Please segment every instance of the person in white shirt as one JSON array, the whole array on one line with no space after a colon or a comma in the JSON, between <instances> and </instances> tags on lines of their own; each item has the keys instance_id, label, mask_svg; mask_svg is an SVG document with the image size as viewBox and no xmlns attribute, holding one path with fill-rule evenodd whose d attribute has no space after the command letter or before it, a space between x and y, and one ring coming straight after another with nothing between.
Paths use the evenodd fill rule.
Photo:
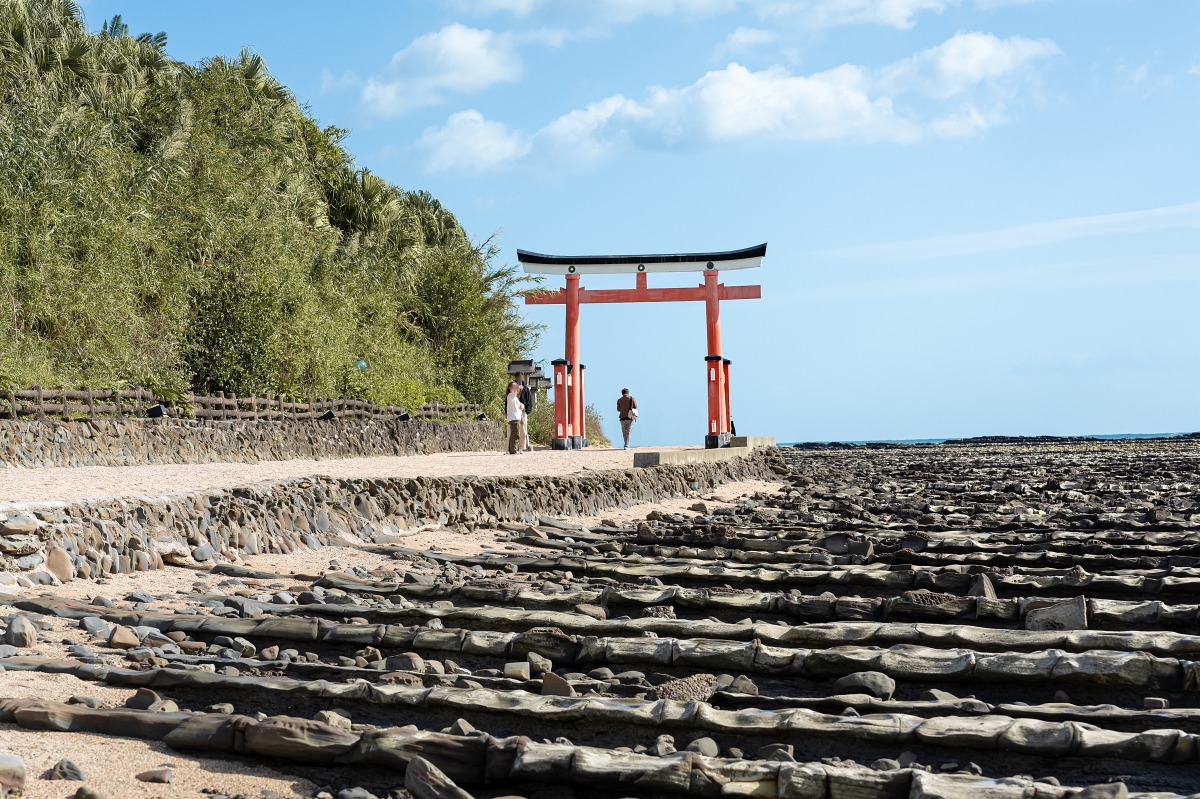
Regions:
<instances>
[{"instance_id":1,"label":"person in white shirt","mask_svg":"<svg viewBox=\"0 0 1200 799\"><path fill-rule=\"evenodd\" d=\"M522 454L519 448L521 433L521 424L524 411L524 407L520 397L520 389L517 383L514 381L509 383L506 401L506 415L508 430L508 441L507 450L510 455Z\"/></svg>"}]
</instances>

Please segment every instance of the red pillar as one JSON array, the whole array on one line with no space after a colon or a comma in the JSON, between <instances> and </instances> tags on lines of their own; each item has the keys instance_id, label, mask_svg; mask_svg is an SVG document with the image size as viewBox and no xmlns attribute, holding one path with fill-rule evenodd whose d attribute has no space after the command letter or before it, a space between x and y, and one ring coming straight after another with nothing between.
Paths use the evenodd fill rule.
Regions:
<instances>
[{"instance_id":1,"label":"red pillar","mask_svg":"<svg viewBox=\"0 0 1200 799\"><path fill-rule=\"evenodd\" d=\"M722 355L721 330L720 328L718 270L707 270L703 273L705 280L704 286L707 338L707 350L709 355Z\"/></svg>"},{"instance_id":2,"label":"red pillar","mask_svg":"<svg viewBox=\"0 0 1200 799\"><path fill-rule=\"evenodd\" d=\"M579 413L578 414L578 434L580 437L580 447L587 447L587 435L585 405L585 386L584 375L586 367L582 364L580 364L577 371L578 385L577 389Z\"/></svg>"},{"instance_id":3,"label":"red pillar","mask_svg":"<svg viewBox=\"0 0 1200 799\"><path fill-rule=\"evenodd\" d=\"M554 429L552 437L552 449L569 449L568 426L569 393L567 388L569 363L564 359L552 360L553 372L554 406Z\"/></svg>"},{"instance_id":4,"label":"red pillar","mask_svg":"<svg viewBox=\"0 0 1200 799\"><path fill-rule=\"evenodd\" d=\"M729 359L722 359L723 371L724 401L725 415L725 429L732 434L733 430L730 397L730 384L729 373L731 362Z\"/></svg>"},{"instance_id":5,"label":"red pillar","mask_svg":"<svg viewBox=\"0 0 1200 799\"><path fill-rule=\"evenodd\" d=\"M566 358L571 365L568 369L568 414L569 430L567 434L570 438L572 448L582 447L582 438L580 421L582 417L581 394L581 380L573 377L572 373L580 362L579 321L579 299L580 275L566 275Z\"/></svg>"},{"instance_id":6,"label":"red pillar","mask_svg":"<svg viewBox=\"0 0 1200 799\"><path fill-rule=\"evenodd\" d=\"M706 372L708 408L705 437L705 447L717 448L728 442L728 417L726 408L725 371L723 365L719 308L718 270L710 269L704 272L705 281L704 285L707 341Z\"/></svg>"}]
</instances>

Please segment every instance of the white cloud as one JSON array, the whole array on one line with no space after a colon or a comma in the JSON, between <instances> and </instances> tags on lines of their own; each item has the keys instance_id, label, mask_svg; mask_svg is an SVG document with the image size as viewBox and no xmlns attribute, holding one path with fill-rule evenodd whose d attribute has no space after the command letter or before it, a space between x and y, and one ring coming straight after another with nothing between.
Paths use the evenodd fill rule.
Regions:
<instances>
[{"instance_id":1,"label":"white cloud","mask_svg":"<svg viewBox=\"0 0 1200 799\"><path fill-rule=\"evenodd\" d=\"M1099 236L1136 234L1160 230L1200 228L1200 202L1136 211L1070 218L983 232L943 236L914 240L825 250L822 254L840 258L907 261L971 255L1044 245Z\"/></svg>"},{"instance_id":2,"label":"white cloud","mask_svg":"<svg viewBox=\"0 0 1200 799\"><path fill-rule=\"evenodd\" d=\"M779 34L773 31L755 28L739 27L723 41L717 50L718 55L731 52L735 53L751 51L763 45L772 43L779 38Z\"/></svg>"},{"instance_id":3,"label":"white cloud","mask_svg":"<svg viewBox=\"0 0 1200 799\"><path fill-rule=\"evenodd\" d=\"M1042 2L1045 0L975 0L975 5L983 10L1002 7L1012 5L1020 5L1029 4L1037 2Z\"/></svg>"},{"instance_id":4,"label":"white cloud","mask_svg":"<svg viewBox=\"0 0 1200 799\"><path fill-rule=\"evenodd\" d=\"M481 113L473 109L452 114L443 128L428 128L418 141L417 146L425 155L427 171L438 172L448 171L478 173L527 155L530 147L529 139L518 131L511 131L502 123L485 119Z\"/></svg>"},{"instance_id":5,"label":"white cloud","mask_svg":"<svg viewBox=\"0 0 1200 799\"><path fill-rule=\"evenodd\" d=\"M1122 64L1113 69L1118 80L1117 87L1119 91L1130 93L1139 91L1146 83L1149 76L1149 65L1144 63L1132 69Z\"/></svg>"},{"instance_id":6,"label":"white cloud","mask_svg":"<svg viewBox=\"0 0 1200 799\"><path fill-rule=\"evenodd\" d=\"M822 28L859 24L874 24L904 29L913 27L917 14L927 11L939 13L949 5L958 5L959 0L776 0L761 0L755 4L764 15L789 18L807 27Z\"/></svg>"},{"instance_id":7,"label":"white cloud","mask_svg":"<svg viewBox=\"0 0 1200 799\"><path fill-rule=\"evenodd\" d=\"M358 85L362 82L357 75L351 71L346 71L339 77L334 75L327 69L323 69L321 75L321 82L320 93L338 92Z\"/></svg>"},{"instance_id":8,"label":"white cloud","mask_svg":"<svg viewBox=\"0 0 1200 799\"><path fill-rule=\"evenodd\" d=\"M1021 37L1001 39L991 34L979 33L961 33L939 45L888 66L880 71L879 84L884 91L897 92L917 90L937 99L953 97L982 82L1002 78L1008 78L1024 69L1035 60L1062 54L1056 44L1049 39L1033 40Z\"/></svg>"},{"instance_id":9,"label":"white cloud","mask_svg":"<svg viewBox=\"0 0 1200 799\"><path fill-rule=\"evenodd\" d=\"M910 143L925 138L957 138L976 135L1006 120L1004 103L1029 76L1031 62L1060 52L1055 43L964 32L938 46L877 70L847 64L809 75L794 75L778 64L758 72L736 63L707 73L690 86L672 88L652 87L641 101L617 94L564 114L528 137L509 132L502 123L485 121L478 113L469 120L474 129L489 126L486 132L463 137L454 132L464 120L425 136L439 142L438 158L429 162L430 170L456 169L460 160L474 172L521 159L555 168L581 169L593 166L611 153L633 147L683 149L732 143L778 140ZM474 147L477 139L487 152L478 158L468 153L455 158L449 154L453 146ZM908 95L910 104L926 109L926 114L897 109L895 98Z\"/></svg>"},{"instance_id":10,"label":"white cloud","mask_svg":"<svg viewBox=\"0 0 1200 799\"><path fill-rule=\"evenodd\" d=\"M470 28L456 23L420 37L394 55L385 75L371 77L362 91L362 101L369 110L381 116L396 116L415 108L442 103L446 92L470 93L484 89L501 82L517 82L523 75L523 63L516 49L517 43L510 34Z\"/></svg>"},{"instance_id":11,"label":"white cloud","mask_svg":"<svg viewBox=\"0 0 1200 799\"><path fill-rule=\"evenodd\" d=\"M532 12L537 6L541 4L541 0L473 0L473 2L459 3L458 5L463 6L476 13L484 13L507 12L519 16L525 16Z\"/></svg>"},{"instance_id":12,"label":"white cloud","mask_svg":"<svg viewBox=\"0 0 1200 799\"><path fill-rule=\"evenodd\" d=\"M653 91L646 105L652 110L655 127L663 129L668 141L695 138L715 142L762 138L807 140L910 141L918 136L913 124L895 115L891 98L884 96L871 97L869 72L858 66L844 65L809 76L794 76L778 65L756 73L734 62L724 69L710 72L688 88Z\"/></svg>"},{"instance_id":13,"label":"white cloud","mask_svg":"<svg viewBox=\"0 0 1200 799\"><path fill-rule=\"evenodd\" d=\"M476 13L508 12L521 18L543 8L552 7L560 11L585 15L595 21L604 22L631 22L643 16L680 16L703 17L729 12L744 4L743 0L552 0L467 0L459 0L453 4Z\"/></svg>"},{"instance_id":14,"label":"white cloud","mask_svg":"<svg viewBox=\"0 0 1200 799\"><path fill-rule=\"evenodd\" d=\"M709 17L744 9L757 13L760 17L786 20L807 28L826 28L845 25L870 24L906 29L916 24L917 17L924 12L940 13L949 7L962 5L963 0L553 0L452 0L453 4L470 12L483 13L507 12L522 18L541 10L564 13L601 23L628 23L644 16L670 16ZM977 8L988 9L1043 0L972 0Z\"/></svg>"}]
</instances>

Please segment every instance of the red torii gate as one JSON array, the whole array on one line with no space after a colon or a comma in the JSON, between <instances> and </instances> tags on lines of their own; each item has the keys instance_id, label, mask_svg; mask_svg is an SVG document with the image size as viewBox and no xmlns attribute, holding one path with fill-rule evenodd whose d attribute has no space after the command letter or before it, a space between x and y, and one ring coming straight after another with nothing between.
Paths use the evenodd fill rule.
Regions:
<instances>
[{"instance_id":1,"label":"red torii gate","mask_svg":"<svg viewBox=\"0 0 1200 799\"><path fill-rule=\"evenodd\" d=\"M526 297L526 304L566 304L565 358L553 360L555 401L553 449L580 448L587 445L584 417L584 365L580 363L579 304L595 303L705 301L707 333L706 378L708 394L708 422L706 426L705 447L713 448L727 445L731 434L729 375L730 360L723 358L720 327L719 300L756 299L761 297L761 287L757 285L727 287L718 283L719 270L754 268L760 266L767 244L735 251L704 253L615 256L554 256L518 250L518 258L527 273L565 275L566 289L537 292ZM704 272L704 284L693 288L648 288L646 275L651 272L697 272ZM632 289L589 290L579 286L582 274L616 274L631 273L636 274L636 287Z\"/></svg>"}]
</instances>

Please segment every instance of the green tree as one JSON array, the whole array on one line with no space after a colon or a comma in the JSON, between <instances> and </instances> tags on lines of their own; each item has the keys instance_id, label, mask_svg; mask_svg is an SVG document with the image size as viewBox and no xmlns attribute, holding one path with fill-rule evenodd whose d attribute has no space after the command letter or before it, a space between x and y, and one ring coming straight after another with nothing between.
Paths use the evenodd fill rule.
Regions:
<instances>
[{"instance_id":1,"label":"green tree","mask_svg":"<svg viewBox=\"0 0 1200 799\"><path fill-rule=\"evenodd\" d=\"M358 166L342 145L346 130L319 125L251 50L187 66L168 57L165 33L132 36L119 15L89 34L79 7L70 0L0 0L0 381L21 384L144 385L168 393L188 390L357 396L400 405L468 399L498 406L507 362L532 348L537 332L522 322L516 304L525 282L513 269L497 265L493 241L475 245L449 211L426 192L406 192ZM360 357L369 364L365 372L352 368Z\"/></svg>"}]
</instances>

